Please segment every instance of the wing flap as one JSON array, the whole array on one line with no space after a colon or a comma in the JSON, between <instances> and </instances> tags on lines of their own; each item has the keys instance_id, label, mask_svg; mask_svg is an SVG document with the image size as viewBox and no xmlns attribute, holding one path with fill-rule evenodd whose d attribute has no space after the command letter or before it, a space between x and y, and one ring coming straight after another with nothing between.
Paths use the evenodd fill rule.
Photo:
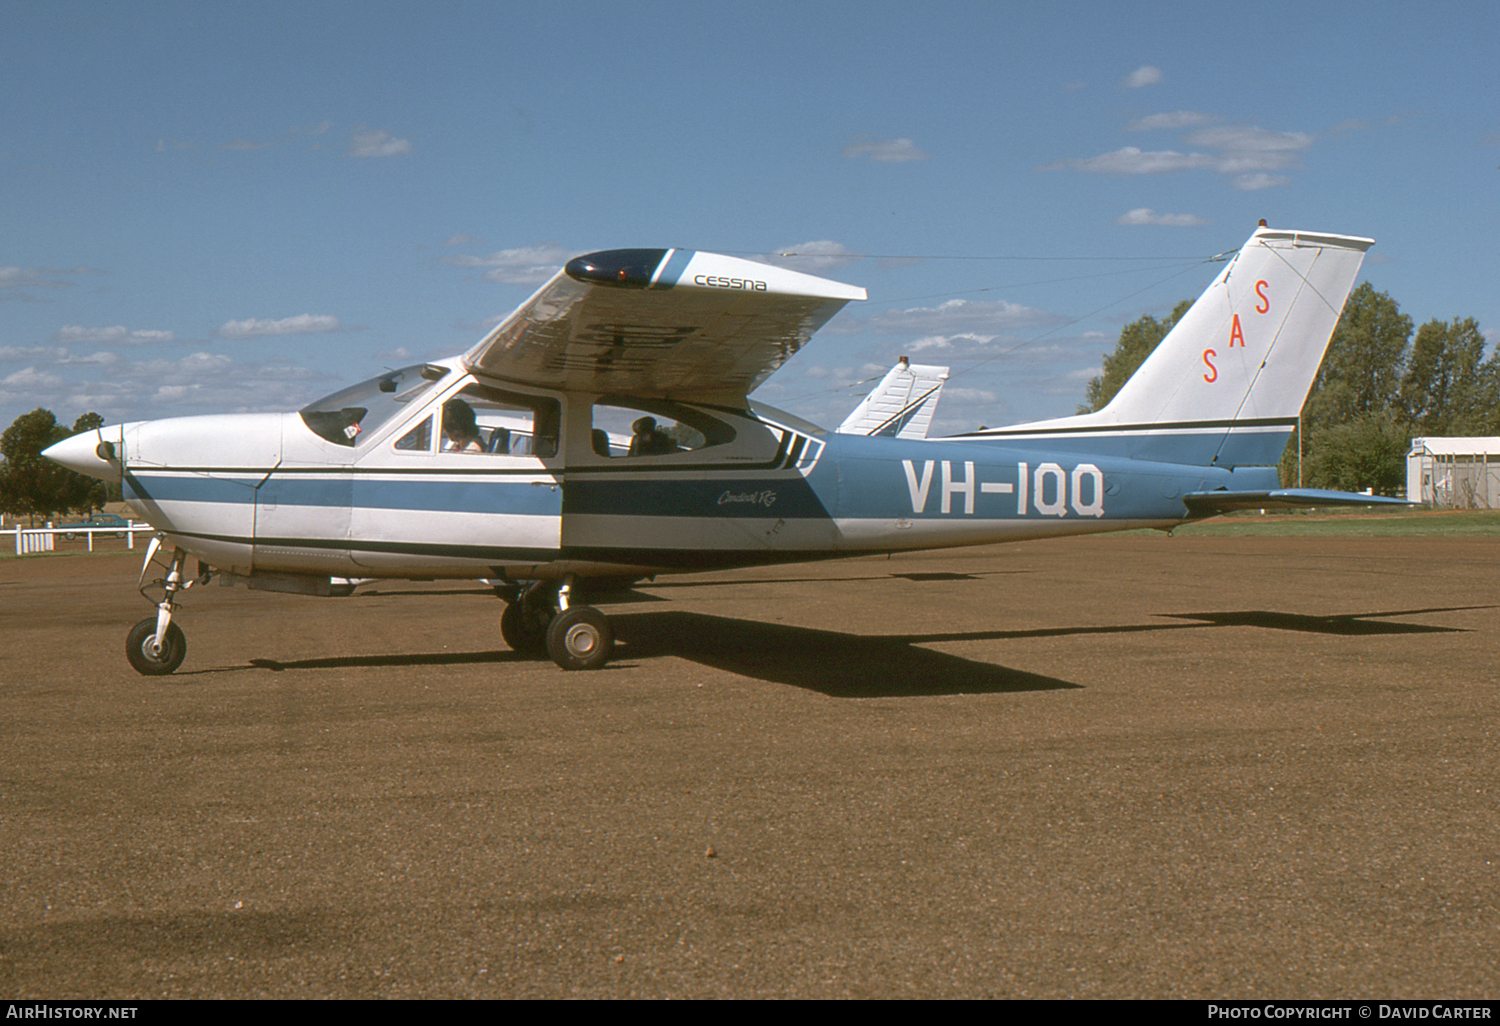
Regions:
<instances>
[{"instance_id":1,"label":"wing flap","mask_svg":"<svg viewBox=\"0 0 1500 1026\"><path fill-rule=\"evenodd\" d=\"M576 258L464 356L465 363L478 374L547 387L642 397L687 396L745 396L775 371L848 301L865 299L864 289L777 267L723 255L686 250L612 250Z\"/></svg>"}]
</instances>

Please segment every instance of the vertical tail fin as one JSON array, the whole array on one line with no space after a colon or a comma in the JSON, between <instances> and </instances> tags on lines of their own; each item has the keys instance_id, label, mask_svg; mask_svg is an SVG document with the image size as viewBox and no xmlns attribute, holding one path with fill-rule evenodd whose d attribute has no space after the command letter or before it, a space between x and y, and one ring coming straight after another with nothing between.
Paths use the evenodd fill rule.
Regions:
<instances>
[{"instance_id":1,"label":"vertical tail fin","mask_svg":"<svg viewBox=\"0 0 1500 1026\"><path fill-rule=\"evenodd\" d=\"M1210 419L1296 418L1307 395L1371 239L1259 229L1100 414L1117 423L1182 422Z\"/></svg>"},{"instance_id":2,"label":"vertical tail fin","mask_svg":"<svg viewBox=\"0 0 1500 1026\"><path fill-rule=\"evenodd\" d=\"M1276 463L1300 413L1371 239L1260 228L1253 235L1108 404L1095 413L986 432L1014 437L1089 439L1095 447L1109 437L1121 440L1112 447L1134 457L1200 465L1267 465Z\"/></svg>"}]
</instances>

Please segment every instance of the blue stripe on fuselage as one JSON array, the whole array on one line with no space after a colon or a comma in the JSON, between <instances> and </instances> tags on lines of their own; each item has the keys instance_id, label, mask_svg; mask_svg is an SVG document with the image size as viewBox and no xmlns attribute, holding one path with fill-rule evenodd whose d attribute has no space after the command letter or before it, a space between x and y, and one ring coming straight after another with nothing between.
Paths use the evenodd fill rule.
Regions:
<instances>
[{"instance_id":1,"label":"blue stripe on fuselage","mask_svg":"<svg viewBox=\"0 0 1500 1026\"><path fill-rule=\"evenodd\" d=\"M257 489L258 478L220 476L208 474L178 475L135 472L131 476L140 482L140 489L156 502L248 503L274 501L277 505L336 508L351 506L430 512L495 513L557 515L556 485L547 481L537 483L512 477L488 476L452 480L434 479L429 476L388 479L364 477L312 477L300 475L273 476ZM127 497L139 491L127 485Z\"/></svg>"},{"instance_id":2,"label":"blue stripe on fuselage","mask_svg":"<svg viewBox=\"0 0 1500 1026\"><path fill-rule=\"evenodd\" d=\"M264 475L252 476L238 476L202 474L182 475L157 473L135 469L123 475L122 488L125 499L143 499L161 501L182 501L237 504L254 502L257 486Z\"/></svg>"}]
</instances>

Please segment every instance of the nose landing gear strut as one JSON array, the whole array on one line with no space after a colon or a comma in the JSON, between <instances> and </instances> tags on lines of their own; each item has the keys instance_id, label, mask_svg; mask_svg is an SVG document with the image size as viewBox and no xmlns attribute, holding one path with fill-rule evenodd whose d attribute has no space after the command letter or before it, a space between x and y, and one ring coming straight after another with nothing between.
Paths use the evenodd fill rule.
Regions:
<instances>
[{"instance_id":1,"label":"nose landing gear strut","mask_svg":"<svg viewBox=\"0 0 1500 1026\"><path fill-rule=\"evenodd\" d=\"M126 640L126 657L132 667L143 675L155 676L171 674L181 665L186 654L186 640L181 628L172 621L178 593L208 577L205 572L197 579L184 579L186 553L177 548L173 553L164 579L152 582L164 589L163 598L158 602L156 615L142 620L130 630ZM160 538L153 538L142 571L142 583L160 545ZM143 583L140 589L144 596L148 586Z\"/></svg>"}]
</instances>

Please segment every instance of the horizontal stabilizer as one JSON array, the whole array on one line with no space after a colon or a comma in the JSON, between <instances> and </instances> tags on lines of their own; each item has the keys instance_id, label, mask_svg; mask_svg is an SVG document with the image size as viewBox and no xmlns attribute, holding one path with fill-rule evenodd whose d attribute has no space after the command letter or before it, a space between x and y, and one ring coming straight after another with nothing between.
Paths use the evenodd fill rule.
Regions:
<instances>
[{"instance_id":1,"label":"horizontal stabilizer","mask_svg":"<svg viewBox=\"0 0 1500 1026\"><path fill-rule=\"evenodd\" d=\"M903 356L837 429L837 433L916 439L926 439L949 370L947 366L913 365Z\"/></svg>"},{"instance_id":2,"label":"horizontal stabilizer","mask_svg":"<svg viewBox=\"0 0 1500 1026\"><path fill-rule=\"evenodd\" d=\"M1190 493L1181 497L1193 518L1207 517L1234 511L1260 509L1288 509L1341 506L1408 506L1421 505L1406 500L1365 494L1328 490L1295 488L1257 491L1230 491L1224 490Z\"/></svg>"}]
</instances>

